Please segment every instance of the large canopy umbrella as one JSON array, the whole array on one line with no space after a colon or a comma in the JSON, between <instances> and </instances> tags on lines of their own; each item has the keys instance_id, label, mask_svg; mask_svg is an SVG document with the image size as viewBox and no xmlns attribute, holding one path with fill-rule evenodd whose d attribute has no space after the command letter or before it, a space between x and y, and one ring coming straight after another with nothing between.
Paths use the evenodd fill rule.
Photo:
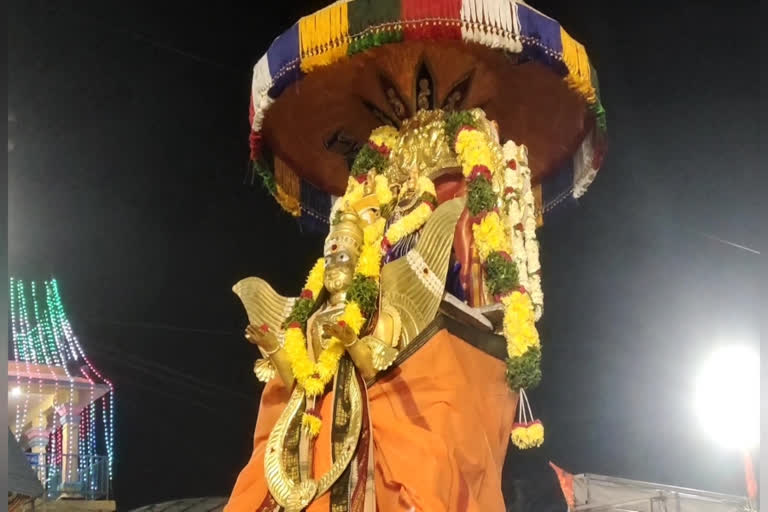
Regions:
<instances>
[{"instance_id":1,"label":"large canopy umbrella","mask_svg":"<svg viewBox=\"0 0 768 512\"><path fill-rule=\"evenodd\" d=\"M301 19L276 39L254 67L250 110L252 159L255 169L279 203L306 226L327 229L331 198L343 194L351 164L373 128L385 124L398 127L418 110L463 110L478 107L499 124L501 138L526 145L541 220L582 195L600 167L605 146L605 113L600 101L597 77L583 46L572 38L556 21L518 0L342 0Z\"/></svg>"}]
</instances>

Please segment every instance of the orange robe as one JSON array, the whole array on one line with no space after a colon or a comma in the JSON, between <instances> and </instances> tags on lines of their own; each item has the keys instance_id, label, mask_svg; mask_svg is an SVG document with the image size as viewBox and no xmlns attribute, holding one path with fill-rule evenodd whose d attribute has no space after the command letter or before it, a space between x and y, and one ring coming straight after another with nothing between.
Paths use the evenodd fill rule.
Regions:
<instances>
[{"instance_id":1,"label":"orange robe","mask_svg":"<svg viewBox=\"0 0 768 512\"><path fill-rule=\"evenodd\" d=\"M443 329L430 339L409 358L368 388L368 398L374 446L375 488L378 512L413 511L436 512L504 512L501 475L515 413L517 396L508 390L505 380L505 363L474 347ZM264 390L255 432L252 457L237 479L225 512L255 512L268 495L264 472L263 456L268 435L283 409L289 393L278 379L273 379ZM314 474L324 473L330 466L330 420L324 422L315 444L313 466ZM330 493L326 493L307 508L308 512L329 511ZM332 391L324 399L320 409L323 418L330 418L333 404Z\"/></svg>"}]
</instances>

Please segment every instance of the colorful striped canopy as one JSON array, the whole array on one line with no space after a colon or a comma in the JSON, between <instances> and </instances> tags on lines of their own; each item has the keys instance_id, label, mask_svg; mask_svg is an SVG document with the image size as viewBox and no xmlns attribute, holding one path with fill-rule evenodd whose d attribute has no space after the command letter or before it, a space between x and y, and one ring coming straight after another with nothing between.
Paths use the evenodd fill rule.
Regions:
<instances>
[{"instance_id":1,"label":"colorful striped canopy","mask_svg":"<svg viewBox=\"0 0 768 512\"><path fill-rule=\"evenodd\" d=\"M538 206L545 218L582 195L597 173L604 153L606 124L596 74L583 46L572 38L557 22L517 0L342 0L302 19L277 38L254 67L250 112L252 161L255 169L280 204L309 227L326 231L332 198L343 191L351 162L370 130L382 124L396 125L420 108L460 109L479 107L499 123L502 137L528 146L531 168L541 201Z\"/></svg>"}]
</instances>

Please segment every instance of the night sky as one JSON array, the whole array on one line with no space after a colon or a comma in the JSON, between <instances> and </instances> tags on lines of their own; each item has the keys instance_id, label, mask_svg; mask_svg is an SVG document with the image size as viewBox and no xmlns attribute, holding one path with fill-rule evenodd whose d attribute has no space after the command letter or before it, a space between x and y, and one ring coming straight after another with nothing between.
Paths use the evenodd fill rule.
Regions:
<instances>
[{"instance_id":1,"label":"night sky","mask_svg":"<svg viewBox=\"0 0 768 512\"><path fill-rule=\"evenodd\" d=\"M242 185L247 166L248 108L251 68L279 32L326 2L218 2L205 8L193 3L12 0L9 11L9 109L17 119L10 129L16 148L9 156L9 258L11 275L28 279L57 278L76 333L94 362L114 380L118 394L116 490L120 510L174 498L227 494L250 454L260 389L251 371L256 352L241 336L247 319L230 286L250 274L265 277L283 294L297 294L309 265L321 251L321 239L301 235L294 221L260 188ZM737 341L759 349L759 285L755 276L762 261L758 207L767 178L758 167L758 1L727 2L531 2L558 20L586 46L597 69L608 117L610 147L603 169L578 209L541 231L545 313L541 323L544 381L531 398L549 432L542 453L569 471L598 473L744 495L740 459L703 438L691 408L696 368L715 346ZM726 404L711 404L723 408L724 425L738 417Z\"/></svg>"}]
</instances>

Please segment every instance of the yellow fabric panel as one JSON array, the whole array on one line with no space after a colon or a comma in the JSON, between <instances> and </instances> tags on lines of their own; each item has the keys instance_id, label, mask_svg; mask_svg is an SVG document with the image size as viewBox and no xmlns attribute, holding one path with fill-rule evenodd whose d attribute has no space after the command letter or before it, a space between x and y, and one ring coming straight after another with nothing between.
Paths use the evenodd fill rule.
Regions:
<instances>
[{"instance_id":1,"label":"yellow fabric panel","mask_svg":"<svg viewBox=\"0 0 768 512\"><path fill-rule=\"evenodd\" d=\"M591 81L590 63L585 49L583 45L574 39L561 27L561 40L563 51L563 60L568 70L568 75L566 80L570 88L580 93L586 100L590 104L596 102L596 93Z\"/></svg>"},{"instance_id":2,"label":"yellow fabric panel","mask_svg":"<svg viewBox=\"0 0 768 512\"><path fill-rule=\"evenodd\" d=\"M299 22L299 34L301 58L301 69L306 72L318 67L326 66L346 56L349 42L348 6L347 2L342 2L330 6L312 15L302 18Z\"/></svg>"}]
</instances>

